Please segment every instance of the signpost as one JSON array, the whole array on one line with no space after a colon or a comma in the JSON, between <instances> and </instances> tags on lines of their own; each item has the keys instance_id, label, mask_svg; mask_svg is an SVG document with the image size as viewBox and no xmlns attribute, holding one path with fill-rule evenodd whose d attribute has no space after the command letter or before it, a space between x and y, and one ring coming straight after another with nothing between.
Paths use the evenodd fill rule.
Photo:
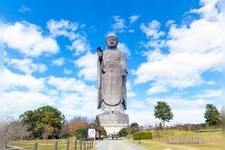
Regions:
<instances>
[{"instance_id":1,"label":"signpost","mask_svg":"<svg viewBox=\"0 0 225 150\"><path fill-rule=\"evenodd\" d=\"M95 139L96 135L96 130L93 128L88 128L88 139Z\"/></svg>"}]
</instances>

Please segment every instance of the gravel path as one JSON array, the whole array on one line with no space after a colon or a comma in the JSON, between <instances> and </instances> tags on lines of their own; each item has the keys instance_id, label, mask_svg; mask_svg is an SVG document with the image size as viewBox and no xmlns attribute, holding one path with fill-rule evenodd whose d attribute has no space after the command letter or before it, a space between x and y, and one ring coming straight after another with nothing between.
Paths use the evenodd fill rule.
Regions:
<instances>
[{"instance_id":1,"label":"gravel path","mask_svg":"<svg viewBox=\"0 0 225 150\"><path fill-rule=\"evenodd\" d=\"M147 150L143 148L130 142L127 140L118 139L116 140L112 140L106 139L106 140L98 142L96 148L97 146L97 150Z\"/></svg>"}]
</instances>

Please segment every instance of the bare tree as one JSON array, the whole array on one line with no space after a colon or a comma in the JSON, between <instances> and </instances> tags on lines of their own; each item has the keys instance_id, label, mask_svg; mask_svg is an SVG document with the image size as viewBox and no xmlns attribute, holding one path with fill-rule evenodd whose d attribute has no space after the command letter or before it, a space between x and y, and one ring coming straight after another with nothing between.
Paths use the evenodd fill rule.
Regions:
<instances>
[{"instance_id":1,"label":"bare tree","mask_svg":"<svg viewBox=\"0 0 225 150\"><path fill-rule=\"evenodd\" d=\"M59 138L65 138L69 137L69 126L67 121L66 124L65 122L61 129L59 134Z\"/></svg>"},{"instance_id":2,"label":"bare tree","mask_svg":"<svg viewBox=\"0 0 225 150\"><path fill-rule=\"evenodd\" d=\"M23 124L23 123L18 120L13 119L13 117L11 116L6 115L5 117L4 115L4 136L5 142L6 142L17 139L21 139L27 136L28 136L27 127L27 126Z\"/></svg>"},{"instance_id":3,"label":"bare tree","mask_svg":"<svg viewBox=\"0 0 225 150\"><path fill-rule=\"evenodd\" d=\"M50 126L45 126L43 130L42 131L42 138L44 139L48 139L51 134L52 136L52 134L54 130L54 128Z\"/></svg>"}]
</instances>

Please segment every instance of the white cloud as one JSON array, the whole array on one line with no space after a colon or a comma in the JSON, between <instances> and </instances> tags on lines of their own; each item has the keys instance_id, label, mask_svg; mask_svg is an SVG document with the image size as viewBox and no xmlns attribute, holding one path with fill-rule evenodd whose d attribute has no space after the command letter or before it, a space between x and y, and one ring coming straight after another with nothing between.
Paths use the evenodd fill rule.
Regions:
<instances>
[{"instance_id":1,"label":"white cloud","mask_svg":"<svg viewBox=\"0 0 225 150\"><path fill-rule=\"evenodd\" d=\"M25 111L32 109L34 109L34 107L37 107L43 105L54 105L54 100L50 97L41 93L33 92L14 91L9 91L11 92L5 92L4 95L4 104L8 107L4 107L5 111L8 112L15 110L20 111L21 114Z\"/></svg>"},{"instance_id":2,"label":"white cloud","mask_svg":"<svg viewBox=\"0 0 225 150\"><path fill-rule=\"evenodd\" d=\"M128 98L135 97L136 96L135 92L131 91L127 91L127 96Z\"/></svg>"},{"instance_id":3,"label":"white cloud","mask_svg":"<svg viewBox=\"0 0 225 150\"><path fill-rule=\"evenodd\" d=\"M221 0L200 0L200 2L202 6L200 9L193 9L189 12L193 13L197 13L200 14L203 18L209 20L213 20L218 17L218 15L221 10L221 8L219 8L222 2ZM221 13L220 16L222 15Z\"/></svg>"},{"instance_id":4,"label":"white cloud","mask_svg":"<svg viewBox=\"0 0 225 150\"><path fill-rule=\"evenodd\" d=\"M135 22L139 19L140 16L138 15L134 15L129 17L130 21L130 25L131 24Z\"/></svg>"},{"instance_id":5,"label":"white cloud","mask_svg":"<svg viewBox=\"0 0 225 150\"><path fill-rule=\"evenodd\" d=\"M123 19L119 16L114 16L113 18L115 22L112 26L112 30L115 32L121 32L119 33L126 31L124 30L128 27L125 26L125 20Z\"/></svg>"},{"instance_id":6,"label":"white cloud","mask_svg":"<svg viewBox=\"0 0 225 150\"><path fill-rule=\"evenodd\" d=\"M134 16L130 16L129 19L130 20L129 23L130 23L127 27L125 24L125 19L121 18L121 16L114 16L113 19L114 22L111 26L112 32L117 33L122 33L126 32L133 33L135 32L135 30L131 28L131 24L132 24L137 21L140 16L138 15L132 15Z\"/></svg>"},{"instance_id":7,"label":"white cloud","mask_svg":"<svg viewBox=\"0 0 225 150\"><path fill-rule=\"evenodd\" d=\"M155 125L155 124L160 122L161 121L154 117L154 107L157 103L157 101L164 101L172 108L172 112L174 116L172 120L168 123L165 124L168 125L173 125L179 123L183 123L181 124L188 123L204 123L205 121L204 117L205 107L206 104L212 102L209 100L207 101L203 99L185 99L178 97L172 97L158 98L152 97L145 100L129 99L129 103L128 109L126 112L128 115L129 113L130 123L134 122L138 122L140 126L141 125ZM197 117L192 117L194 116L199 116Z\"/></svg>"},{"instance_id":8,"label":"white cloud","mask_svg":"<svg viewBox=\"0 0 225 150\"><path fill-rule=\"evenodd\" d=\"M169 20L166 22L166 26L169 27L170 25L175 24L175 21L173 20Z\"/></svg>"},{"instance_id":9,"label":"white cloud","mask_svg":"<svg viewBox=\"0 0 225 150\"><path fill-rule=\"evenodd\" d=\"M82 87L77 85L82 85L83 88L85 84L81 81L78 81L74 78L59 78L51 76L51 78L50 76L47 82L48 84L54 86L57 90L66 91L71 91L76 90L73 88L75 88L78 87L76 88Z\"/></svg>"},{"instance_id":10,"label":"white cloud","mask_svg":"<svg viewBox=\"0 0 225 150\"><path fill-rule=\"evenodd\" d=\"M76 37L77 39L77 36L80 36L74 33L76 32L74 31L78 30L78 25L79 24L70 22L67 20L63 20L57 21L53 20L49 20L47 23L47 26L50 32L53 36L63 36L67 37L71 40L75 39Z\"/></svg>"},{"instance_id":11,"label":"white cloud","mask_svg":"<svg viewBox=\"0 0 225 150\"><path fill-rule=\"evenodd\" d=\"M214 81L206 81L206 84L209 85L216 85L218 83Z\"/></svg>"},{"instance_id":12,"label":"white cloud","mask_svg":"<svg viewBox=\"0 0 225 150\"><path fill-rule=\"evenodd\" d=\"M87 54L79 58L78 60L74 61L74 62L80 69L78 73L78 77L83 77L85 81L86 80L95 81L97 77L97 57L96 55L91 53L87 53Z\"/></svg>"},{"instance_id":13,"label":"white cloud","mask_svg":"<svg viewBox=\"0 0 225 150\"><path fill-rule=\"evenodd\" d=\"M4 31L4 26L2 21L0 17L0 33L2 33L0 36L0 61L1 59L0 68L0 74L3 74L4 65L4 61L3 61L6 55L3 43ZM0 82L3 86L2 82L3 84L3 78L2 79L1 77ZM0 95L2 90L1 86L0 84ZM0 118L1 116L1 110L0 112Z\"/></svg>"},{"instance_id":14,"label":"white cloud","mask_svg":"<svg viewBox=\"0 0 225 150\"><path fill-rule=\"evenodd\" d=\"M85 95L81 96L75 93L67 94L62 95L63 99L59 102L61 107L60 108L61 111L65 114L67 118L72 118L75 116L83 116L88 117L95 118L98 112L97 107L97 101L94 100L97 100L97 94L95 91L95 95L88 95L88 91L82 91L86 93L87 93L87 95Z\"/></svg>"},{"instance_id":15,"label":"white cloud","mask_svg":"<svg viewBox=\"0 0 225 150\"><path fill-rule=\"evenodd\" d=\"M205 121L204 116L204 112L205 112L204 108L200 108L196 109L174 109L172 110L174 115L173 121L172 119L169 123L165 123L169 125L174 125L180 123L184 124L187 123L194 123L192 124L204 123ZM199 117L194 117L194 116L198 116Z\"/></svg>"},{"instance_id":16,"label":"white cloud","mask_svg":"<svg viewBox=\"0 0 225 150\"><path fill-rule=\"evenodd\" d=\"M52 64L58 66L62 66L64 63L65 61L66 60L62 57L59 58L52 61Z\"/></svg>"},{"instance_id":17,"label":"white cloud","mask_svg":"<svg viewBox=\"0 0 225 150\"><path fill-rule=\"evenodd\" d=\"M86 96L91 96L96 95L96 88L93 87L95 86L90 86L86 85L86 83L80 80L76 80L75 78L70 78L54 77L52 76L47 79L47 83L52 86L54 86L55 89L64 92L75 92L81 96L85 95Z\"/></svg>"},{"instance_id":18,"label":"white cloud","mask_svg":"<svg viewBox=\"0 0 225 150\"><path fill-rule=\"evenodd\" d=\"M61 78L51 77L47 79L47 83L52 86L58 91L61 93L60 96L55 96L56 100L57 98L58 106L59 110L63 112L67 119L72 119L75 115L82 116L86 116L93 117L93 119L98 112L97 107L97 94L95 86L89 86L84 82L80 80L77 80L73 78Z\"/></svg>"},{"instance_id":19,"label":"white cloud","mask_svg":"<svg viewBox=\"0 0 225 150\"><path fill-rule=\"evenodd\" d=\"M132 92L132 86L130 82L128 81L127 80L126 87L127 91L127 95L128 99L132 97L136 96L136 94L133 90Z\"/></svg>"},{"instance_id":20,"label":"white cloud","mask_svg":"<svg viewBox=\"0 0 225 150\"><path fill-rule=\"evenodd\" d=\"M129 116L129 122L130 124L134 122L136 122L140 125L151 124L155 124L156 120L155 121L154 113L151 113L151 106L144 100L143 99L141 100L130 98L127 99L128 103L127 101L128 105L128 108L126 112Z\"/></svg>"},{"instance_id":21,"label":"white cloud","mask_svg":"<svg viewBox=\"0 0 225 150\"><path fill-rule=\"evenodd\" d=\"M207 101L206 100L199 98L192 98L194 99L184 98L186 99L179 97L181 96L172 96L170 97L158 98L154 97L147 99L148 103L152 106L157 104L157 101L165 101L172 109L176 109L180 110L185 109L189 110L190 109L198 109L203 107L211 100Z\"/></svg>"},{"instance_id":22,"label":"white cloud","mask_svg":"<svg viewBox=\"0 0 225 150\"><path fill-rule=\"evenodd\" d=\"M150 49L148 48L155 50L159 50L164 47L165 47L165 40L153 39L149 40L148 42L144 43L145 42L140 42L140 45L145 48ZM146 55L148 52L145 52Z\"/></svg>"},{"instance_id":23,"label":"white cloud","mask_svg":"<svg viewBox=\"0 0 225 150\"><path fill-rule=\"evenodd\" d=\"M117 49L123 52L128 56L130 56L130 51L128 47L127 47L125 43L119 42L118 44L118 48Z\"/></svg>"},{"instance_id":24,"label":"white cloud","mask_svg":"<svg viewBox=\"0 0 225 150\"><path fill-rule=\"evenodd\" d=\"M65 74L71 74L72 72L72 70L64 69L63 72Z\"/></svg>"},{"instance_id":25,"label":"white cloud","mask_svg":"<svg viewBox=\"0 0 225 150\"><path fill-rule=\"evenodd\" d=\"M165 84L162 84L158 82L153 84L152 83L151 88L149 88L146 92L147 95L151 95L159 93L167 92L167 87L166 89Z\"/></svg>"},{"instance_id":26,"label":"white cloud","mask_svg":"<svg viewBox=\"0 0 225 150\"><path fill-rule=\"evenodd\" d=\"M222 90L207 90L202 93L198 95L196 95L196 97L203 98L213 98L217 97L221 99L222 97Z\"/></svg>"},{"instance_id":27,"label":"white cloud","mask_svg":"<svg viewBox=\"0 0 225 150\"><path fill-rule=\"evenodd\" d=\"M128 32L130 33L134 33L135 32L134 29L129 29Z\"/></svg>"},{"instance_id":28,"label":"white cloud","mask_svg":"<svg viewBox=\"0 0 225 150\"><path fill-rule=\"evenodd\" d=\"M143 101L135 99L130 99L129 104L129 109L132 110L137 110L135 111L144 110L146 107L146 103L142 100Z\"/></svg>"},{"instance_id":29,"label":"white cloud","mask_svg":"<svg viewBox=\"0 0 225 150\"><path fill-rule=\"evenodd\" d=\"M41 28L35 25L28 22L17 22L13 24L6 24L5 27L4 41L7 47L10 48L17 50L22 53L28 56L33 56L31 57L39 56L45 53L49 53L54 54L58 52L59 48L58 44L57 43L53 38L46 36L42 35L42 31Z\"/></svg>"},{"instance_id":30,"label":"white cloud","mask_svg":"<svg viewBox=\"0 0 225 150\"><path fill-rule=\"evenodd\" d=\"M47 68L45 64L37 63L35 63L31 60L33 59L9 59L7 62L7 64L13 68L17 69L23 72L28 75L30 75L34 72L39 72L41 73L47 70Z\"/></svg>"},{"instance_id":31,"label":"white cloud","mask_svg":"<svg viewBox=\"0 0 225 150\"><path fill-rule=\"evenodd\" d=\"M31 9L23 5L22 5L20 9L18 11L22 13L32 12L31 11Z\"/></svg>"},{"instance_id":32,"label":"white cloud","mask_svg":"<svg viewBox=\"0 0 225 150\"><path fill-rule=\"evenodd\" d=\"M148 101L150 105L156 105L157 101L164 101L172 108L171 112L172 111L174 116L173 120L171 120L169 124L174 125L172 124L183 123L204 123L205 121L204 115L205 111L205 106L210 103L211 103L216 100L214 99L197 98L188 99L190 98L172 97L167 97L163 98L150 98L146 101ZM219 105L215 105L219 108L218 109L222 107L221 103L223 102L221 101L217 103ZM152 111L152 113L154 113L154 107ZM197 117L192 117L194 116L199 116Z\"/></svg>"},{"instance_id":33,"label":"white cloud","mask_svg":"<svg viewBox=\"0 0 225 150\"><path fill-rule=\"evenodd\" d=\"M13 73L9 70L8 69L4 69L4 86L5 90L12 90L16 88L25 88L30 91L39 91L44 89L44 79L38 79L32 76L28 75L22 75Z\"/></svg>"},{"instance_id":34,"label":"white cloud","mask_svg":"<svg viewBox=\"0 0 225 150\"><path fill-rule=\"evenodd\" d=\"M155 21L150 22L148 26L141 24L141 29L148 37L152 37L154 41L154 39L158 39L158 45L147 42L145 47L150 47L157 48L150 52L145 52L145 56L147 56L147 61L141 64L137 70L133 72L137 77L135 80L135 84L151 82L150 87L147 92L149 95L168 91L169 88L173 88L184 89L189 87L193 87L200 84L204 83L208 84L202 79L202 74L208 71L216 71L221 72L222 64L221 62L222 58L222 50L221 46L222 38L221 30L222 32L221 17L215 17L214 20L209 20L202 18L197 20L193 20L189 25L184 24L179 27L173 23L170 27L167 37L169 39L159 39L164 33L159 30L159 22ZM161 53L160 48L164 48L168 48L169 52L168 54ZM221 14L216 14L219 16Z\"/></svg>"},{"instance_id":35,"label":"white cloud","mask_svg":"<svg viewBox=\"0 0 225 150\"><path fill-rule=\"evenodd\" d=\"M213 70L214 68L218 68L221 64L221 60L219 59L221 54L212 52L204 54L193 54L183 53L173 54L166 56L162 55L161 57L160 53L157 57L156 54L154 51L153 53L148 55L149 59L153 58L153 56L156 56L155 58L145 63L144 62L134 74L138 75L135 81L136 85L138 83L143 83L151 81L155 81L155 82L149 90L149 95L151 91L152 92L157 92L154 90L159 89L156 91L160 92L160 90L161 89L165 89L161 91L161 92L166 91L166 88L176 88L183 89L189 87L191 87L204 83L203 79L201 77L202 72L209 70Z\"/></svg>"},{"instance_id":36,"label":"white cloud","mask_svg":"<svg viewBox=\"0 0 225 150\"><path fill-rule=\"evenodd\" d=\"M65 115L67 119L72 119L75 115L82 116L88 116L94 118L98 112L97 107L97 94L95 86L89 86L84 82L80 80L77 80L73 78L66 78L46 77L45 80L41 79L36 79L31 76L24 76L16 74L12 74L9 70L5 70L5 77L6 75L5 82L7 87L4 95L4 105L8 107L4 107L4 111L17 116L28 110L32 110L36 109L41 106L46 105L50 105L58 109ZM25 90L16 89L19 87L29 89L24 91Z\"/></svg>"},{"instance_id":37,"label":"white cloud","mask_svg":"<svg viewBox=\"0 0 225 150\"><path fill-rule=\"evenodd\" d=\"M81 80L77 80L74 78L61 78L51 77L39 78L29 75L36 71L42 72L46 70L46 66L43 64L35 64L32 59L9 59L6 50L5 55L5 63L11 68L17 69L26 73L26 75L17 74L12 72L8 69L4 69L5 79L4 77L5 85L5 93L7 94L5 98L5 105L14 102L10 107L6 107L7 111L14 113L20 114L29 109L35 109L42 105L48 105L56 106L58 102L63 105L57 106L66 116L71 118L76 115L80 115L80 112L84 112L81 114L87 116L93 113L93 109L97 111L97 105L95 99L97 100L97 94L95 86L89 86ZM42 30L38 26L25 22L18 22L14 24L7 24L8 36L5 43L9 48L13 48L29 56L38 56L45 53L50 53L42 49L35 49L35 47L40 47L37 42L41 41L44 47L49 48L45 43L52 38L42 35ZM72 42L71 46L67 46L72 50L75 50L75 54L81 54L89 51L90 47L85 37L78 33L74 32L78 30L78 25L64 20L57 22L52 20L48 22L48 28L50 31L52 37L56 37L63 36L68 38ZM93 75L88 74L87 69L95 69L90 66L84 65L80 61L79 64L82 69L80 74L93 81L94 71L91 71ZM65 61L64 57L52 61L53 64L58 65L63 65ZM90 54L84 61L87 62L94 61L94 55ZM69 74L73 72L70 70L64 69L64 74ZM91 62L91 65L96 67L95 62ZM57 51L51 53L54 53L58 51L58 44L57 46ZM48 93L48 96L47 96L43 93ZM9 35L9 33L13 33L13 35ZM77 103L73 103L75 99ZM19 39L19 41L14 39Z\"/></svg>"},{"instance_id":38,"label":"white cloud","mask_svg":"<svg viewBox=\"0 0 225 150\"><path fill-rule=\"evenodd\" d=\"M90 45L88 44L86 39L84 38L79 38L81 39L77 39L73 41L71 46L69 46L67 47L71 50L74 50L75 51L75 55L80 55L78 54L84 53L90 51Z\"/></svg>"},{"instance_id":39,"label":"white cloud","mask_svg":"<svg viewBox=\"0 0 225 150\"><path fill-rule=\"evenodd\" d=\"M35 25L25 22L19 22L12 24L6 24L7 34L5 41L6 46L19 51L28 56L39 56L46 53L57 53L59 48L54 38L63 37L68 38L71 43L68 48L74 51L75 55L85 54L73 62L78 66L77 74L82 79L50 76L52 77L38 78L30 75L34 72L41 72L46 70L45 64L35 64L35 60L27 59L9 59L10 52L4 51L5 63L11 68L18 69L26 73L26 75L17 74L6 68L4 71L5 88L4 107L8 112L16 112L17 116L25 111L29 109L35 109L40 106L48 104L54 106L62 112L68 120L77 115L89 116L94 117L98 112L96 107L97 99L96 84L88 85L83 80L96 81L96 54L90 53L90 46L86 38L81 34L80 30L86 27L82 25L65 20L56 21L51 19L47 24L51 36L44 35L42 29ZM221 73L221 46L220 48L222 34L221 29L223 29L219 23L221 19L221 15L214 6L216 0L202 0L202 8L193 10L189 12L201 14L202 18L193 21L189 24L176 25L174 21L168 21L167 26L169 28L168 33L160 31L160 22L154 21L148 23L144 23L140 26L141 30L146 36L148 40L143 47L154 51L143 53L146 57L146 62L142 63L133 73L136 77L134 84L149 83L149 87L146 94L150 95L170 91L170 87L180 89L188 93L186 89L203 83L208 86L213 87L217 84L213 79L204 81L202 74L208 71L215 71ZM206 90L188 99L188 95L185 99L178 97L154 98L153 96L146 100L141 97L139 101L135 99L136 94L133 90L133 82L128 81L127 84L128 109L125 113L129 114L130 123L137 122L141 125L146 124L154 125L158 121L154 116L154 112L153 107L158 100L164 100L170 104L175 117L169 124L186 123L197 123L204 122L204 106L208 103L219 101L222 91L220 90ZM134 31L125 25L125 20L118 16L114 16L115 23L111 28L117 32ZM124 43L119 43L118 48L130 56L130 50ZM66 64L64 58L54 59L53 64L60 65ZM134 23L138 18L134 16L130 16L130 23ZM161 52L161 48L169 48L167 54ZM72 70L65 69L62 71L66 74L71 74ZM47 45L45 41L49 41Z\"/></svg>"},{"instance_id":40,"label":"white cloud","mask_svg":"<svg viewBox=\"0 0 225 150\"><path fill-rule=\"evenodd\" d=\"M162 36L166 34L165 33L159 30L160 26L160 23L158 21L154 20L152 21L146 25L142 23L140 27L141 31L145 33L148 38L150 37L150 38L154 39L158 39Z\"/></svg>"},{"instance_id":41,"label":"white cloud","mask_svg":"<svg viewBox=\"0 0 225 150\"><path fill-rule=\"evenodd\" d=\"M0 97L4 102L4 78L3 69L0 69ZM2 114L2 111L0 111L0 118Z\"/></svg>"},{"instance_id":42,"label":"white cloud","mask_svg":"<svg viewBox=\"0 0 225 150\"><path fill-rule=\"evenodd\" d=\"M147 100L149 105L153 106L151 110L150 110L153 115L154 115L154 107L157 103L157 101L164 101L170 106L172 110L171 110L174 116L172 120L168 123L165 124L169 125L173 125L179 123L203 123L205 122L204 115L205 109L205 105L211 101L207 101L204 99L185 99L178 97L174 97L156 98L152 97ZM199 116L197 117L192 117L194 116ZM160 121L156 119L158 122Z\"/></svg>"},{"instance_id":43,"label":"white cloud","mask_svg":"<svg viewBox=\"0 0 225 150\"><path fill-rule=\"evenodd\" d=\"M156 80L159 78L183 78L184 76L186 77L188 76L187 72L188 73L185 67L189 67L187 66L185 65L188 65L190 60L185 60L182 62L181 60L183 60L184 56L187 56L185 54L175 55L171 55L167 57L161 54L156 51L155 51L148 55L148 58L152 58L153 59L145 63L142 63L138 70L134 73L138 75L138 77L135 81L135 83L143 83L152 80ZM180 60L181 61L182 64L180 64ZM191 70L190 68L190 71L192 74ZM191 69L192 66L190 66Z\"/></svg>"},{"instance_id":44,"label":"white cloud","mask_svg":"<svg viewBox=\"0 0 225 150\"><path fill-rule=\"evenodd\" d=\"M68 49L73 50L74 50L75 53L73 54L77 55L90 51L90 46L86 38L86 37L81 34L83 32L79 32L79 29L81 29L85 27L85 24L79 26L79 24L78 23L74 23L67 20L63 20L57 21L53 20L49 20L47 23L47 26L50 31L51 34L56 37L61 36L67 37L70 40L71 44L72 45L67 46Z\"/></svg>"},{"instance_id":45,"label":"white cloud","mask_svg":"<svg viewBox=\"0 0 225 150\"><path fill-rule=\"evenodd\" d=\"M6 50L5 52L5 48L3 54L4 52L4 62L8 62L9 60L8 56L7 58L8 54Z\"/></svg>"},{"instance_id":46,"label":"white cloud","mask_svg":"<svg viewBox=\"0 0 225 150\"><path fill-rule=\"evenodd\" d=\"M215 51L221 51L222 36L224 35L220 34L221 30L222 32L222 25L219 20L213 21L209 21L202 19L198 19L200 20L193 21L190 26L190 27L185 26L185 25L181 27L177 27L176 25L172 25L172 26L169 33L170 40L167 41L167 44L171 50L172 53L184 52L195 53L205 53Z\"/></svg>"},{"instance_id":47,"label":"white cloud","mask_svg":"<svg viewBox=\"0 0 225 150\"><path fill-rule=\"evenodd\" d=\"M129 122L130 124L134 122L138 123L140 125L148 125L146 124L150 125L148 124L155 125L153 124L157 123L157 121L154 116L154 114L149 111L150 112L142 111L128 110L127 112L129 115Z\"/></svg>"},{"instance_id":48,"label":"white cloud","mask_svg":"<svg viewBox=\"0 0 225 150\"><path fill-rule=\"evenodd\" d=\"M65 91L60 94L59 93L58 91L52 90L48 91L48 95L38 92L16 91L5 92L4 97L4 105L8 107L4 107L4 112L12 114L10 115L15 115L16 118L21 114L28 110L33 110L45 105L50 105L57 108L59 110L65 115L66 119L71 119L75 116L84 116L88 117L93 118L97 115L98 111L97 108L97 104L95 100L93 99L97 99L97 93L93 90L87 92L85 88L81 93L85 93L82 96L78 93L74 92L68 93Z\"/></svg>"},{"instance_id":49,"label":"white cloud","mask_svg":"<svg viewBox=\"0 0 225 150\"><path fill-rule=\"evenodd\" d=\"M155 20L154 20L150 22L149 22L146 26L143 22L140 26L141 31L144 33L145 33L146 36L149 41L147 42L140 42L140 45L145 48L149 49L150 48L155 49L155 50L163 48L165 45L165 40L161 39L165 34L163 31L160 31L160 22L159 22Z\"/></svg>"}]
</instances>

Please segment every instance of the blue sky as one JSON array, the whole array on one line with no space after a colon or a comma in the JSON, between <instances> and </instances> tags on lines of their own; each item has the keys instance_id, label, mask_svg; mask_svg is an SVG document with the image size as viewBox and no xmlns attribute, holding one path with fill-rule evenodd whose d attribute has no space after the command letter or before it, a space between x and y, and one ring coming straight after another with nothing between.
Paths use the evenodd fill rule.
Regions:
<instances>
[{"instance_id":1,"label":"blue sky","mask_svg":"<svg viewBox=\"0 0 225 150\"><path fill-rule=\"evenodd\" d=\"M126 112L130 118L130 123L137 122L142 125L154 125L160 121L154 118L154 106L158 100L165 101L171 106L174 118L169 124L186 123L204 123L205 104L214 104L220 111L222 107L222 41L221 26L222 15L219 0L186 0L154 1L144 0L140 1L132 0L127 1L111 0L101 0L93 1L89 0L45 1L41 0L37 1L20 0L16 1L9 0L4 2L3 12L4 16L4 112L17 117L25 111L45 105L54 106L64 114L68 120L76 116L87 116L91 119L101 112L97 110L96 69L97 58L95 49L100 46L105 49L105 36L110 32L115 32L119 39L118 49L124 52L127 57L128 75L127 90L128 96L128 108Z\"/></svg>"}]
</instances>

